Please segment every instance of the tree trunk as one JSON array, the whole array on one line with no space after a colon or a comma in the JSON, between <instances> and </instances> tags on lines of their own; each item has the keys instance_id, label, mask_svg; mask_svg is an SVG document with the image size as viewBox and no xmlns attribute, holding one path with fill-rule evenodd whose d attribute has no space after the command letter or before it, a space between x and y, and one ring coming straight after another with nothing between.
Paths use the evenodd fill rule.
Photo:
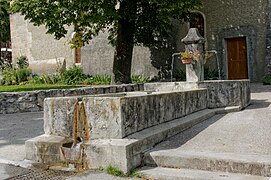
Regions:
<instances>
[{"instance_id":1,"label":"tree trunk","mask_svg":"<svg viewBox=\"0 0 271 180\"><path fill-rule=\"evenodd\" d=\"M121 20L120 18L117 25L118 26L117 33L116 45L115 50L113 68L113 84L131 83L131 72L132 58L134 42L135 22L134 16L136 15L136 4L137 4L135 0L126 0L128 1L123 1L120 3L120 7L119 11L121 16ZM131 16L127 16L124 14L135 14ZM135 13L131 13L132 10Z\"/></svg>"}]
</instances>

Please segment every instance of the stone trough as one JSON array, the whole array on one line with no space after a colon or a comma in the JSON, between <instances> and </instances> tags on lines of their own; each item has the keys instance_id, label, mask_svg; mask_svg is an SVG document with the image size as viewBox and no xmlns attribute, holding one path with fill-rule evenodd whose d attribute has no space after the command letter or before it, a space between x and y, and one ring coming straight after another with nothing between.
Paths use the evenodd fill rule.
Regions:
<instances>
[{"instance_id":1,"label":"stone trough","mask_svg":"<svg viewBox=\"0 0 271 180\"><path fill-rule=\"evenodd\" d=\"M63 164L61 165L73 164L79 169L106 167L110 165L117 167L123 171L127 172L141 165L144 152L151 149L154 145L218 113L223 113L231 111L237 111L242 109L249 105L250 99L250 84L249 80L241 80L239 81L206 81L194 83L190 82L154 83L148 83L144 85L145 91L132 92L98 95L71 97L47 98L44 102L44 126L45 134L41 136L26 141L26 158L35 162L44 163L50 165ZM70 142L70 146L66 145Z\"/></svg>"},{"instance_id":2,"label":"stone trough","mask_svg":"<svg viewBox=\"0 0 271 180\"><path fill-rule=\"evenodd\" d=\"M213 116L217 113L225 113L233 111L238 111L249 105L250 101L250 84L249 80L224 81L203 81L203 66L202 55L196 64L186 64L186 73L188 82L150 83L144 84L144 91L97 95L49 98L45 99L44 104L44 126L45 134L41 136L26 141L26 158L36 162L52 165L60 164L64 165L73 164L77 169L81 169L114 166L126 173L143 164L143 156L145 152L151 149L157 144ZM188 34L183 40L186 45L186 49L191 51L202 50L202 44L204 40L199 34L196 29L191 29Z\"/></svg>"}]
</instances>

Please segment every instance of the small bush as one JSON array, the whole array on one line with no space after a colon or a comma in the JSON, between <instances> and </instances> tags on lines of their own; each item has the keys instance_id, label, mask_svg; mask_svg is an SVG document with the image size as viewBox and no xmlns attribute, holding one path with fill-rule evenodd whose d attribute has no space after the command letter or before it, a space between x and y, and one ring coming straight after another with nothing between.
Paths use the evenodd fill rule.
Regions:
<instances>
[{"instance_id":1,"label":"small bush","mask_svg":"<svg viewBox=\"0 0 271 180\"><path fill-rule=\"evenodd\" d=\"M60 74L56 74L52 75L43 74L41 75L34 75L30 81L29 80L29 84L61 84L62 79Z\"/></svg>"},{"instance_id":2,"label":"small bush","mask_svg":"<svg viewBox=\"0 0 271 180\"><path fill-rule=\"evenodd\" d=\"M2 75L2 79L1 84L6 85L16 85L17 83L16 73L16 69L12 68L4 68Z\"/></svg>"},{"instance_id":3,"label":"small bush","mask_svg":"<svg viewBox=\"0 0 271 180\"><path fill-rule=\"evenodd\" d=\"M146 77L142 75L132 75L131 77L132 83L145 83L150 82L150 78L148 77Z\"/></svg>"},{"instance_id":4,"label":"small bush","mask_svg":"<svg viewBox=\"0 0 271 180\"><path fill-rule=\"evenodd\" d=\"M96 76L88 77L85 79L84 79L82 83L85 85L109 85L111 82L111 76L107 75L94 75Z\"/></svg>"},{"instance_id":5,"label":"small bush","mask_svg":"<svg viewBox=\"0 0 271 180\"><path fill-rule=\"evenodd\" d=\"M206 67L204 67L204 79L207 80L218 80L219 78L219 71L214 69L212 71L210 68Z\"/></svg>"},{"instance_id":6,"label":"small bush","mask_svg":"<svg viewBox=\"0 0 271 180\"><path fill-rule=\"evenodd\" d=\"M68 69L69 70L64 71L61 75L62 81L63 83L68 85L81 84L83 80L87 78L87 76L83 74L83 72L82 68L75 66L73 66Z\"/></svg>"},{"instance_id":7,"label":"small bush","mask_svg":"<svg viewBox=\"0 0 271 180\"><path fill-rule=\"evenodd\" d=\"M265 75L262 79L263 84L266 85L271 85L271 75Z\"/></svg>"},{"instance_id":8,"label":"small bush","mask_svg":"<svg viewBox=\"0 0 271 180\"><path fill-rule=\"evenodd\" d=\"M19 85L20 83L28 81L32 74L32 73L31 69L27 68L23 68L21 69L17 69L16 71L17 81Z\"/></svg>"},{"instance_id":9,"label":"small bush","mask_svg":"<svg viewBox=\"0 0 271 180\"><path fill-rule=\"evenodd\" d=\"M23 69L28 68L29 65L28 60L26 56L21 56L16 59L16 63L19 69Z\"/></svg>"},{"instance_id":10,"label":"small bush","mask_svg":"<svg viewBox=\"0 0 271 180\"><path fill-rule=\"evenodd\" d=\"M18 67L15 67L5 66L2 74L3 78L1 83L4 85L16 85L24 83L30 79L32 74L31 68L30 70L28 67L28 61L26 57L24 56L22 56L18 58L17 57L16 62Z\"/></svg>"}]
</instances>

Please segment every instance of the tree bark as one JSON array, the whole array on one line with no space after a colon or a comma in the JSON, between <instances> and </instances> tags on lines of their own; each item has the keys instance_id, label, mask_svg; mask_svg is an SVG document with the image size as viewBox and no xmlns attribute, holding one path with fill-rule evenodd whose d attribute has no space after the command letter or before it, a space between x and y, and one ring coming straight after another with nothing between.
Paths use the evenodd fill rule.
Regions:
<instances>
[{"instance_id":1,"label":"tree bark","mask_svg":"<svg viewBox=\"0 0 271 180\"><path fill-rule=\"evenodd\" d=\"M137 4L136 0L125 0L127 1L122 1L120 4L120 8L119 10L121 17L118 22L117 27L117 35L113 67L113 84L131 83L131 73L132 59L134 42L135 24L135 18L132 17L136 16L136 5ZM134 15L130 16L125 15L128 11L130 15L134 13Z\"/></svg>"}]
</instances>

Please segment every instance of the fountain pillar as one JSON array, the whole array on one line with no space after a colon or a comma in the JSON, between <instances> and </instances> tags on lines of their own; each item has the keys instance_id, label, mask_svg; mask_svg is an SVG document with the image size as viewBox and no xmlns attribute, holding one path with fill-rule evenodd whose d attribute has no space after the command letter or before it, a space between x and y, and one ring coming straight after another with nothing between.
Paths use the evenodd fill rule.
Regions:
<instances>
[{"instance_id":1,"label":"fountain pillar","mask_svg":"<svg viewBox=\"0 0 271 180\"><path fill-rule=\"evenodd\" d=\"M194 59L192 63L190 64L186 64L186 81L189 82L196 82L203 81L204 79L204 59L203 44L205 40L204 39L199 33L197 29L198 28L190 28L187 35L182 40L182 41L185 45L185 48L186 52L192 51L194 54L197 50L199 54L199 56L196 60Z\"/></svg>"}]
</instances>

